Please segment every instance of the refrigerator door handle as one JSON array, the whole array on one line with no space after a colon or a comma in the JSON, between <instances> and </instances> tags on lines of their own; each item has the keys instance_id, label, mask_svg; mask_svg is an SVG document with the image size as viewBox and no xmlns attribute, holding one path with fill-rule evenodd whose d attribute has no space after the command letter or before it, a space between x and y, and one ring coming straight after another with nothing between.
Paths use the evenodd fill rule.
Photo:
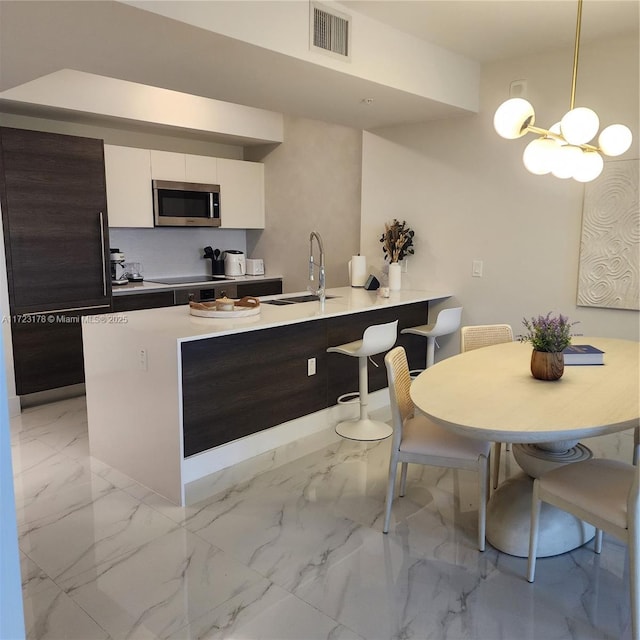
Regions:
<instances>
[{"instance_id":1,"label":"refrigerator door handle","mask_svg":"<svg viewBox=\"0 0 640 640\"><path fill-rule=\"evenodd\" d=\"M103 293L103 297L107 296L106 267L105 256L104 231L104 224L103 213L101 210L99 213L100 235L101 246L102 266Z\"/></svg>"},{"instance_id":2,"label":"refrigerator door handle","mask_svg":"<svg viewBox=\"0 0 640 640\"><path fill-rule=\"evenodd\" d=\"M97 305L76 307L67 308L55 309L44 311L29 312L23 313L18 313L14 316L22 316L26 317L35 316L44 316L49 314L60 313L64 313L97 309L109 308L111 306L108 304Z\"/></svg>"}]
</instances>

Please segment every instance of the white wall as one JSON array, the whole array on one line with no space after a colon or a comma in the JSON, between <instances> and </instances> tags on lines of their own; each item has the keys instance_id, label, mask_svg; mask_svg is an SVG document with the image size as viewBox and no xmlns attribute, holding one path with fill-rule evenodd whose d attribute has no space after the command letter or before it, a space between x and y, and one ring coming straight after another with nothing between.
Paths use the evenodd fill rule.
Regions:
<instances>
[{"instance_id":1,"label":"white wall","mask_svg":"<svg viewBox=\"0 0 640 640\"><path fill-rule=\"evenodd\" d=\"M269 152L259 148L247 148L245 158L265 162L265 190L266 228L262 231L247 230L247 248L249 256L264 258L267 272L284 275L283 287L285 292L305 290L308 283L309 237L311 231L317 231L323 238L326 261L327 287L345 286L349 283L347 263L351 256L358 251L360 223L360 185L362 154L362 131L309 119L285 116L284 125L285 141ZM313 248L318 259L317 248Z\"/></svg>"},{"instance_id":2,"label":"white wall","mask_svg":"<svg viewBox=\"0 0 640 640\"><path fill-rule=\"evenodd\" d=\"M166 0L120 0L127 4L290 56L354 76L473 111L477 109L479 66L477 62L406 33L401 32L331 0L320 2L326 7L351 17L352 48L349 62L309 48L310 4L308 0L293 0L265 2L260 0L201 2L186 2ZM450 77L456 77L456 82L446 82Z\"/></svg>"},{"instance_id":3,"label":"white wall","mask_svg":"<svg viewBox=\"0 0 640 640\"><path fill-rule=\"evenodd\" d=\"M439 282L456 292L456 297L440 306L464 305L463 324L507 322L520 334L522 317L551 311L561 312L580 322L575 333L639 339L639 312L576 307L577 280L584 186L572 180L566 182L550 176L533 176L524 169L520 158L528 140L506 141L495 134L492 124L494 110L507 96L510 81L528 79L528 98L536 108L538 125L551 127L568 109L572 59L570 51L562 51L497 63L484 67L481 88L481 109L478 115L425 124L392 128L363 135L363 153L361 251L382 257L379 240L385 220L404 219L416 232L416 255L409 260L404 286L428 286ZM619 159L638 157L638 39L618 39L582 45L576 106L589 105L600 115L602 126L623 121L634 131L634 147ZM436 358L458 353L459 336L440 339L443 348ZM484 261L484 277L471 277L472 260Z\"/></svg>"}]
</instances>

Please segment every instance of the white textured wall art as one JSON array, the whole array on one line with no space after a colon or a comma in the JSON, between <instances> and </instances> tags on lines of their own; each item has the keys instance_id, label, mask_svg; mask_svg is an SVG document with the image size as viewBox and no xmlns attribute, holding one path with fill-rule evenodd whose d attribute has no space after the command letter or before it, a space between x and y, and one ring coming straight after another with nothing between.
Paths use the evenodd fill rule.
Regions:
<instances>
[{"instance_id":1,"label":"white textured wall art","mask_svg":"<svg viewBox=\"0 0 640 640\"><path fill-rule=\"evenodd\" d=\"M639 176L639 159L607 162L600 177L595 182L586 184L583 213L577 301L578 306L588 306L640 310L640 212L638 192Z\"/></svg>"}]
</instances>

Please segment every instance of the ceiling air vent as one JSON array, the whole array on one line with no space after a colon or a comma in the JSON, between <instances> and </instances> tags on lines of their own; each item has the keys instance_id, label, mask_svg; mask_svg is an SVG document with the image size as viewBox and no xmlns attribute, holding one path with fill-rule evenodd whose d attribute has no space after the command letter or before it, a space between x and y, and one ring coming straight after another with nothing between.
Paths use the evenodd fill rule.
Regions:
<instances>
[{"instance_id":1,"label":"ceiling air vent","mask_svg":"<svg viewBox=\"0 0 640 640\"><path fill-rule=\"evenodd\" d=\"M344 59L348 59L350 55L350 48L349 44L351 19L349 16L330 10L319 3L311 2L311 48L323 51Z\"/></svg>"}]
</instances>

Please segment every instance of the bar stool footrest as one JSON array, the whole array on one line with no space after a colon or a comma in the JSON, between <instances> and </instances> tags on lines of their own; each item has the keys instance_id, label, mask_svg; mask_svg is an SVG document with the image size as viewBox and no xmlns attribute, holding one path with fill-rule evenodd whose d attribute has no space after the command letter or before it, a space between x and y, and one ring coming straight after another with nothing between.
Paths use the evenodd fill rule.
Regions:
<instances>
[{"instance_id":1,"label":"bar stool footrest","mask_svg":"<svg viewBox=\"0 0 640 640\"><path fill-rule=\"evenodd\" d=\"M337 404L351 404L358 403L360 396L359 392L355 391L356 392L351 392L343 394L337 398Z\"/></svg>"}]
</instances>

